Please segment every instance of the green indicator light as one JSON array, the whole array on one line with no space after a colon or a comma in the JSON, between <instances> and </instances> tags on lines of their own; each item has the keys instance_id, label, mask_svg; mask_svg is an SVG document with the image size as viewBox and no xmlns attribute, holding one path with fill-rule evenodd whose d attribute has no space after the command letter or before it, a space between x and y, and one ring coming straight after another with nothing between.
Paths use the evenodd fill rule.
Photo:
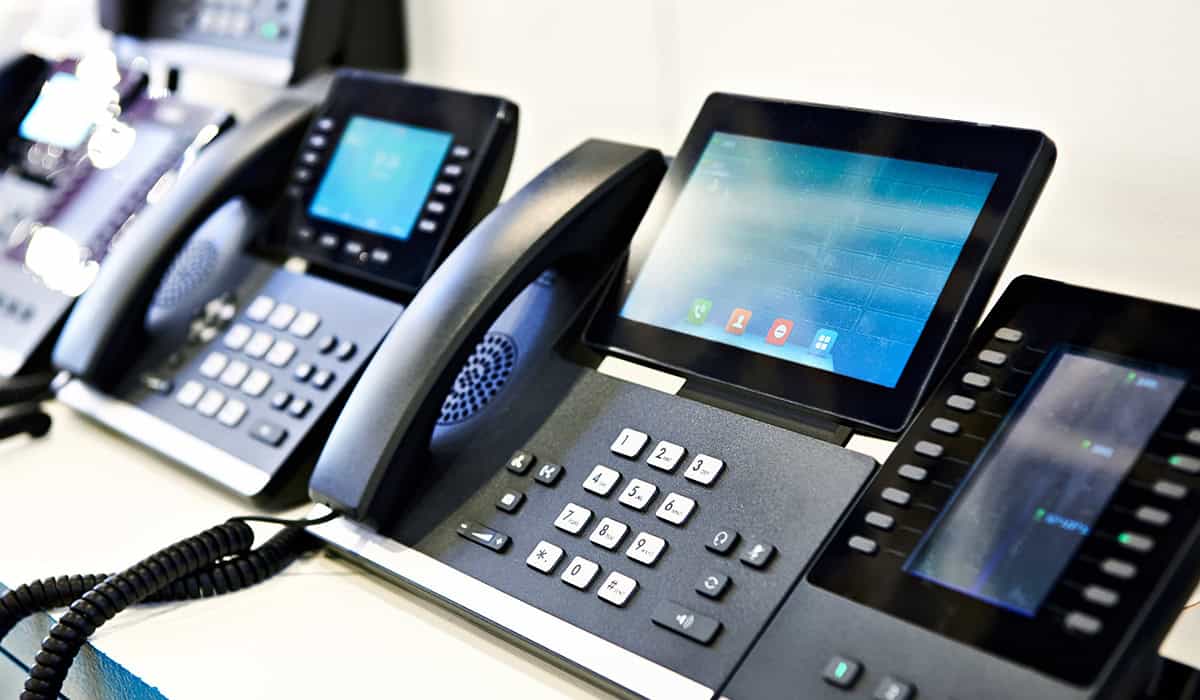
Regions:
<instances>
[{"instance_id":1,"label":"green indicator light","mask_svg":"<svg viewBox=\"0 0 1200 700\"><path fill-rule=\"evenodd\" d=\"M1126 532L1122 532L1118 537L1118 541L1123 544L1127 544L1130 539L1130 535Z\"/></svg>"},{"instance_id":2,"label":"green indicator light","mask_svg":"<svg viewBox=\"0 0 1200 700\"><path fill-rule=\"evenodd\" d=\"M1080 446L1084 449L1090 449L1094 443L1087 439L1083 439Z\"/></svg>"},{"instance_id":3,"label":"green indicator light","mask_svg":"<svg viewBox=\"0 0 1200 700\"><path fill-rule=\"evenodd\" d=\"M280 29L278 23L267 21L260 26L260 32L261 36L267 39L276 39L280 33Z\"/></svg>"},{"instance_id":4,"label":"green indicator light","mask_svg":"<svg viewBox=\"0 0 1200 700\"><path fill-rule=\"evenodd\" d=\"M835 669L834 675L839 679L843 678L846 674L848 670L848 664L845 662L839 662Z\"/></svg>"},{"instance_id":5,"label":"green indicator light","mask_svg":"<svg viewBox=\"0 0 1200 700\"><path fill-rule=\"evenodd\" d=\"M1181 461L1182 461L1179 455L1174 455L1169 458L1169 463L1173 466L1179 466Z\"/></svg>"},{"instance_id":6,"label":"green indicator light","mask_svg":"<svg viewBox=\"0 0 1200 700\"><path fill-rule=\"evenodd\" d=\"M1035 520L1041 520L1045 516L1046 512L1044 508L1038 508L1035 513Z\"/></svg>"},{"instance_id":7,"label":"green indicator light","mask_svg":"<svg viewBox=\"0 0 1200 700\"><path fill-rule=\"evenodd\" d=\"M1137 377L1137 373L1132 371L1127 374L1125 381L1128 383L1132 383Z\"/></svg>"}]
</instances>

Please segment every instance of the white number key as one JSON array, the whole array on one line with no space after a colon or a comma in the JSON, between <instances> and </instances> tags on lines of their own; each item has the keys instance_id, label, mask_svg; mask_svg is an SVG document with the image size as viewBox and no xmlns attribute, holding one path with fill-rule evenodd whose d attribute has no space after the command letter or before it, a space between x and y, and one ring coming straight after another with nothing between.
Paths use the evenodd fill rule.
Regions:
<instances>
[{"instance_id":1,"label":"white number key","mask_svg":"<svg viewBox=\"0 0 1200 700\"><path fill-rule=\"evenodd\" d=\"M572 534L578 534L587 524L593 515L590 510L573 503L568 503L555 521L555 526L559 529Z\"/></svg>"},{"instance_id":2,"label":"white number key","mask_svg":"<svg viewBox=\"0 0 1200 700\"><path fill-rule=\"evenodd\" d=\"M705 485L710 485L719 475L723 469L725 463L721 460L704 454L698 454L685 471L685 477L689 480Z\"/></svg>"},{"instance_id":3,"label":"white number key","mask_svg":"<svg viewBox=\"0 0 1200 700\"><path fill-rule=\"evenodd\" d=\"M632 459L637 457L649 438L647 434L628 428L624 428L620 433L610 448L613 453Z\"/></svg>"},{"instance_id":4,"label":"white number key","mask_svg":"<svg viewBox=\"0 0 1200 700\"><path fill-rule=\"evenodd\" d=\"M585 589L589 586L599 570L598 564L580 557L576 556L568 565L561 576L561 580L568 584L581 590Z\"/></svg>"},{"instance_id":5,"label":"white number key","mask_svg":"<svg viewBox=\"0 0 1200 700\"><path fill-rule=\"evenodd\" d=\"M563 550L555 545L543 540L536 545L529 555L526 560L527 565L543 573L548 573L552 571L563 556Z\"/></svg>"},{"instance_id":6,"label":"white number key","mask_svg":"<svg viewBox=\"0 0 1200 700\"><path fill-rule=\"evenodd\" d=\"M619 498L619 502L638 511L644 510L649 503L653 500L657 492L657 487L651 483L638 479L633 479L624 491Z\"/></svg>"},{"instance_id":7,"label":"white number key","mask_svg":"<svg viewBox=\"0 0 1200 700\"><path fill-rule=\"evenodd\" d=\"M623 607L630 597L636 591L638 583L633 579L615 571L610 573L597 592L598 597L618 607Z\"/></svg>"},{"instance_id":8,"label":"white number key","mask_svg":"<svg viewBox=\"0 0 1200 700\"><path fill-rule=\"evenodd\" d=\"M641 531L635 538L626 552L627 556L632 559L648 566L653 565L665 549L667 544L665 540Z\"/></svg>"},{"instance_id":9,"label":"white number key","mask_svg":"<svg viewBox=\"0 0 1200 700\"><path fill-rule=\"evenodd\" d=\"M663 520L676 525L682 525L688 518L694 509L696 504L694 500L676 493L670 493L656 512L656 517Z\"/></svg>"},{"instance_id":10,"label":"white number key","mask_svg":"<svg viewBox=\"0 0 1200 700\"><path fill-rule=\"evenodd\" d=\"M673 471L678 465L686 450L681 446L665 441L660 441L651 452L647 460L648 464L658 469L669 472Z\"/></svg>"},{"instance_id":11,"label":"white number key","mask_svg":"<svg viewBox=\"0 0 1200 700\"><path fill-rule=\"evenodd\" d=\"M607 496L621 479L621 474L617 471L606 466L597 464L594 468L584 483L584 488L588 491L601 496Z\"/></svg>"},{"instance_id":12,"label":"white number key","mask_svg":"<svg viewBox=\"0 0 1200 700\"><path fill-rule=\"evenodd\" d=\"M593 543L603 548L611 550L615 549L628 531L628 526L612 519L607 517L602 519L592 533L589 539Z\"/></svg>"}]
</instances>

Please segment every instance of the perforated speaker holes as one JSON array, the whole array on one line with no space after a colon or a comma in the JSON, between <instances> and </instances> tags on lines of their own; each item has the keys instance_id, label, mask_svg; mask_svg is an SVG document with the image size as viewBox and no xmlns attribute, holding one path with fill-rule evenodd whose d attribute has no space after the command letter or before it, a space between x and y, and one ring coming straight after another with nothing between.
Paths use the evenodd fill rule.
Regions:
<instances>
[{"instance_id":1,"label":"perforated speaker holes","mask_svg":"<svg viewBox=\"0 0 1200 700\"><path fill-rule=\"evenodd\" d=\"M476 414L501 390L512 373L518 354L517 346L510 336L490 331L476 347L457 377L450 392L444 401L438 423L442 425L449 425L463 422Z\"/></svg>"},{"instance_id":2,"label":"perforated speaker holes","mask_svg":"<svg viewBox=\"0 0 1200 700\"><path fill-rule=\"evenodd\" d=\"M182 250L169 267L152 302L153 306L166 310L174 309L197 286L204 283L214 269L218 256L218 250L213 242L201 239L190 241Z\"/></svg>"}]
</instances>

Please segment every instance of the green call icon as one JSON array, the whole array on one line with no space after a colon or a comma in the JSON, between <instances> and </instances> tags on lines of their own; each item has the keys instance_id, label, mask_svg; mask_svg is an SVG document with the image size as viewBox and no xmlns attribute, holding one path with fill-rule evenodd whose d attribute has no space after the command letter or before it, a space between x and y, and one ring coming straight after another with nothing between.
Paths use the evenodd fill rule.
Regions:
<instances>
[{"instance_id":1,"label":"green call icon","mask_svg":"<svg viewBox=\"0 0 1200 700\"><path fill-rule=\"evenodd\" d=\"M713 304L711 300L703 298L697 298L692 303L689 311L687 320L691 323L698 325L703 324L706 320L712 308Z\"/></svg>"}]
</instances>

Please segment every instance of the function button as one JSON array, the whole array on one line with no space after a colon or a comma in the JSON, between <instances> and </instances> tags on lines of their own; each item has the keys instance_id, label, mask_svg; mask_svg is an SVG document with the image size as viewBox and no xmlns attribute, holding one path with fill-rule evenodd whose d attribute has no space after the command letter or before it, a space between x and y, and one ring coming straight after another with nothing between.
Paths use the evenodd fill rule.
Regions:
<instances>
[{"instance_id":1,"label":"function button","mask_svg":"<svg viewBox=\"0 0 1200 700\"><path fill-rule=\"evenodd\" d=\"M709 538L705 545L708 550L715 553L723 555L727 554L735 547L741 537L738 532L731 528L720 528Z\"/></svg>"},{"instance_id":2,"label":"function button","mask_svg":"<svg viewBox=\"0 0 1200 700\"><path fill-rule=\"evenodd\" d=\"M310 169L301 167L294 170L293 176L294 180L300 183L307 183L311 181L312 177L312 172Z\"/></svg>"},{"instance_id":3,"label":"function button","mask_svg":"<svg viewBox=\"0 0 1200 700\"><path fill-rule=\"evenodd\" d=\"M456 144L451 150L451 156L459 160L468 158L472 155L472 151L470 147L462 144Z\"/></svg>"},{"instance_id":4,"label":"function button","mask_svg":"<svg viewBox=\"0 0 1200 700\"><path fill-rule=\"evenodd\" d=\"M596 465L583 484L585 490L600 496L607 496L621 479L621 474L615 470L603 465Z\"/></svg>"},{"instance_id":5,"label":"function button","mask_svg":"<svg viewBox=\"0 0 1200 700\"><path fill-rule=\"evenodd\" d=\"M292 416L296 418L303 418L308 412L312 405L310 401L300 398L295 398L287 405L287 412Z\"/></svg>"},{"instance_id":6,"label":"function button","mask_svg":"<svg viewBox=\"0 0 1200 700\"><path fill-rule=\"evenodd\" d=\"M667 522L680 526L684 524L694 510L696 505L694 500L676 493L670 493L665 499L656 512L656 517Z\"/></svg>"},{"instance_id":7,"label":"function button","mask_svg":"<svg viewBox=\"0 0 1200 700\"><path fill-rule=\"evenodd\" d=\"M938 459L943 455L944 449L940 444L922 440L917 442L913 449L915 453L927 457L934 459Z\"/></svg>"},{"instance_id":8,"label":"function button","mask_svg":"<svg viewBox=\"0 0 1200 700\"><path fill-rule=\"evenodd\" d=\"M975 372L969 372L964 374L962 380L965 385L981 389L987 389L991 384L991 379L989 376Z\"/></svg>"},{"instance_id":9,"label":"function button","mask_svg":"<svg viewBox=\"0 0 1200 700\"><path fill-rule=\"evenodd\" d=\"M254 299L245 311L245 315L249 320L260 323L266 321L276 306L275 300L269 296L261 295Z\"/></svg>"},{"instance_id":10,"label":"function button","mask_svg":"<svg viewBox=\"0 0 1200 700\"><path fill-rule=\"evenodd\" d=\"M849 689L853 687L861 673L862 667L859 662L842 656L834 656L827 663L823 671L823 679L829 684L842 689Z\"/></svg>"},{"instance_id":11,"label":"function button","mask_svg":"<svg viewBox=\"0 0 1200 700\"><path fill-rule=\"evenodd\" d=\"M174 386L170 380L161 376L154 374L144 374L141 378L141 382L144 387L150 391L160 394L169 394Z\"/></svg>"},{"instance_id":12,"label":"function button","mask_svg":"<svg viewBox=\"0 0 1200 700\"><path fill-rule=\"evenodd\" d=\"M271 375L263 370L255 369L249 375L241 385L241 391L253 397L258 397L262 395L270 385L272 381Z\"/></svg>"},{"instance_id":13,"label":"function button","mask_svg":"<svg viewBox=\"0 0 1200 700\"><path fill-rule=\"evenodd\" d=\"M916 482L922 482L927 478L928 474L926 469L909 464L904 464L899 468L898 473L901 477Z\"/></svg>"},{"instance_id":14,"label":"function button","mask_svg":"<svg viewBox=\"0 0 1200 700\"><path fill-rule=\"evenodd\" d=\"M685 453L685 449L681 446L667 441L660 441L651 451L647 459L647 464L658 469L668 472L673 471L678 465Z\"/></svg>"},{"instance_id":15,"label":"function button","mask_svg":"<svg viewBox=\"0 0 1200 700\"><path fill-rule=\"evenodd\" d=\"M657 492L657 487L651 483L638 479L633 479L619 497L619 502L624 505L639 511L644 510L649 503L653 500Z\"/></svg>"},{"instance_id":16,"label":"function button","mask_svg":"<svg viewBox=\"0 0 1200 700\"><path fill-rule=\"evenodd\" d=\"M196 410L202 415L209 417L213 417L220 411L226 400L226 395L215 389L209 389L204 394L196 405Z\"/></svg>"},{"instance_id":17,"label":"function button","mask_svg":"<svg viewBox=\"0 0 1200 700\"><path fill-rule=\"evenodd\" d=\"M286 303L279 304L269 316L267 320L268 325L278 330L285 330L293 321L297 315L297 310L295 306Z\"/></svg>"},{"instance_id":18,"label":"function button","mask_svg":"<svg viewBox=\"0 0 1200 700\"><path fill-rule=\"evenodd\" d=\"M435 193L442 196L452 196L455 192L455 188L452 184L444 182L440 182L435 185L434 190Z\"/></svg>"},{"instance_id":19,"label":"function button","mask_svg":"<svg viewBox=\"0 0 1200 700\"><path fill-rule=\"evenodd\" d=\"M437 200L432 200L427 203L425 208L427 212L436 215L443 214L446 210L446 205L444 202Z\"/></svg>"},{"instance_id":20,"label":"function button","mask_svg":"<svg viewBox=\"0 0 1200 700\"><path fill-rule=\"evenodd\" d=\"M303 362L298 364L293 373L294 378L298 381L305 382L309 380L316 369L311 363Z\"/></svg>"},{"instance_id":21,"label":"function button","mask_svg":"<svg viewBox=\"0 0 1200 700\"><path fill-rule=\"evenodd\" d=\"M1121 532L1117 537L1118 543L1128 549L1141 553L1145 553L1151 551L1154 546L1154 540L1147 536L1138 533L1126 532Z\"/></svg>"},{"instance_id":22,"label":"function button","mask_svg":"<svg viewBox=\"0 0 1200 700\"><path fill-rule=\"evenodd\" d=\"M313 373L311 381L314 386L319 389L326 389L333 381L334 377L333 373L325 369L319 369Z\"/></svg>"},{"instance_id":23,"label":"function button","mask_svg":"<svg viewBox=\"0 0 1200 700\"><path fill-rule=\"evenodd\" d=\"M876 511L871 511L866 514L865 519L868 525L884 531L889 531L894 527L895 521L894 517L890 515Z\"/></svg>"},{"instance_id":24,"label":"function button","mask_svg":"<svg viewBox=\"0 0 1200 700\"><path fill-rule=\"evenodd\" d=\"M640 532L634 539L630 546L626 551L626 556L644 565L651 566L660 558L667 545L666 540L644 532Z\"/></svg>"},{"instance_id":25,"label":"function button","mask_svg":"<svg viewBox=\"0 0 1200 700\"><path fill-rule=\"evenodd\" d=\"M304 243L311 243L315 237L315 233L311 227L305 226L301 226L295 230L297 239ZM303 191L297 187L291 187L288 192L289 196L300 197Z\"/></svg>"},{"instance_id":26,"label":"function button","mask_svg":"<svg viewBox=\"0 0 1200 700\"><path fill-rule=\"evenodd\" d=\"M618 521L606 517L601 520L591 534L589 538L592 543L605 549L612 550L618 546L628 531L628 526Z\"/></svg>"},{"instance_id":27,"label":"function button","mask_svg":"<svg viewBox=\"0 0 1200 700\"><path fill-rule=\"evenodd\" d=\"M997 330L994 335L996 339L1004 342L1015 343L1021 342L1023 338L1023 334L1021 331L1005 327L1004 327Z\"/></svg>"},{"instance_id":28,"label":"function button","mask_svg":"<svg viewBox=\"0 0 1200 700\"><path fill-rule=\"evenodd\" d=\"M243 419L247 413L247 407L245 403L237 400L230 400L220 411L217 416L217 420L224 425L228 427L236 427Z\"/></svg>"},{"instance_id":29,"label":"function button","mask_svg":"<svg viewBox=\"0 0 1200 700\"><path fill-rule=\"evenodd\" d=\"M930 426L933 431L949 435L956 435L960 430L960 424L956 421L942 417L932 420Z\"/></svg>"},{"instance_id":30,"label":"function button","mask_svg":"<svg viewBox=\"0 0 1200 700\"><path fill-rule=\"evenodd\" d=\"M296 353L297 349L293 343L281 340L274 344L266 356L266 361L270 364L277 367L285 367L292 360Z\"/></svg>"},{"instance_id":31,"label":"function button","mask_svg":"<svg viewBox=\"0 0 1200 700\"><path fill-rule=\"evenodd\" d=\"M722 626L720 622L713 618L692 611L676 603L668 601L661 601L652 614L653 623L701 644L706 645L712 642L720 631Z\"/></svg>"},{"instance_id":32,"label":"function button","mask_svg":"<svg viewBox=\"0 0 1200 700\"><path fill-rule=\"evenodd\" d=\"M756 569L762 569L772 560L777 550L773 545L761 542L752 542L745 547L740 557L740 561L744 564Z\"/></svg>"},{"instance_id":33,"label":"function button","mask_svg":"<svg viewBox=\"0 0 1200 700\"><path fill-rule=\"evenodd\" d=\"M229 364L220 376L219 381L223 384L230 387L237 387L244 381L249 374L250 370L250 366L240 360L235 360Z\"/></svg>"},{"instance_id":34,"label":"function button","mask_svg":"<svg viewBox=\"0 0 1200 700\"><path fill-rule=\"evenodd\" d=\"M592 516L592 512L588 509L573 503L569 502L556 519L554 523L555 527L567 533L575 535L580 533L590 520Z\"/></svg>"},{"instance_id":35,"label":"function button","mask_svg":"<svg viewBox=\"0 0 1200 700\"><path fill-rule=\"evenodd\" d=\"M334 356L341 361L345 361L351 358L356 353L357 349L356 344L348 340L344 340L339 343L334 352Z\"/></svg>"},{"instance_id":36,"label":"function button","mask_svg":"<svg viewBox=\"0 0 1200 700\"><path fill-rule=\"evenodd\" d=\"M880 682L872 696L872 700L913 700L916 695L916 689L914 685L910 683L891 676L885 676Z\"/></svg>"},{"instance_id":37,"label":"function button","mask_svg":"<svg viewBox=\"0 0 1200 700\"><path fill-rule=\"evenodd\" d=\"M1170 522L1171 518L1170 514L1163 510L1149 506L1141 506L1135 512L1135 517L1140 521L1147 524L1160 527L1165 526Z\"/></svg>"},{"instance_id":38,"label":"function button","mask_svg":"<svg viewBox=\"0 0 1200 700\"><path fill-rule=\"evenodd\" d=\"M416 226L418 230L424 233L434 233L437 229L437 223L431 219L421 219Z\"/></svg>"},{"instance_id":39,"label":"function button","mask_svg":"<svg viewBox=\"0 0 1200 700\"><path fill-rule=\"evenodd\" d=\"M599 598L618 607L623 607L636 590L638 585L634 579L615 571L610 573L606 580L602 583L597 593Z\"/></svg>"},{"instance_id":40,"label":"function button","mask_svg":"<svg viewBox=\"0 0 1200 700\"><path fill-rule=\"evenodd\" d=\"M336 124L335 120L330 117L321 117L315 124L316 129L323 132L329 132L333 130Z\"/></svg>"},{"instance_id":41,"label":"function button","mask_svg":"<svg viewBox=\"0 0 1200 700\"><path fill-rule=\"evenodd\" d=\"M1081 612L1072 612L1067 614L1064 620L1064 628L1069 632L1088 636L1092 636L1100 632L1102 628L1101 622L1096 618Z\"/></svg>"},{"instance_id":42,"label":"function button","mask_svg":"<svg viewBox=\"0 0 1200 700\"><path fill-rule=\"evenodd\" d=\"M565 471L564 466L554 463L545 463L539 467L534 476L534 478L537 482L547 486L554 486L562 477Z\"/></svg>"},{"instance_id":43,"label":"function button","mask_svg":"<svg viewBox=\"0 0 1200 700\"><path fill-rule=\"evenodd\" d=\"M1191 428L1186 434L1185 438L1187 442L1196 445L1200 445L1200 428Z\"/></svg>"},{"instance_id":44,"label":"function button","mask_svg":"<svg viewBox=\"0 0 1200 700\"><path fill-rule=\"evenodd\" d=\"M1119 559L1108 558L1102 561L1100 565L1101 571L1106 574L1115 578L1126 580L1133 578L1138 571L1134 565Z\"/></svg>"},{"instance_id":45,"label":"function button","mask_svg":"<svg viewBox=\"0 0 1200 700\"><path fill-rule=\"evenodd\" d=\"M461 537L493 551L502 552L510 542L509 536L474 521L464 521L459 524L457 532Z\"/></svg>"},{"instance_id":46,"label":"function button","mask_svg":"<svg viewBox=\"0 0 1200 700\"><path fill-rule=\"evenodd\" d=\"M696 592L703 596L714 599L718 599L722 597L730 584L730 579L728 575L718 572L705 572L695 586Z\"/></svg>"},{"instance_id":47,"label":"function button","mask_svg":"<svg viewBox=\"0 0 1200 700\"><path fill-rule=\"evenodd\" d=\"M269 333L262 331L257 331L246 344L243 350L248 356L257 359L261 359L269 350L274 343L274 337Z\"/></svg>"},{"instance_id":48,"label":"function button","mask_svg":"<svg viewBox=\"0 0 1200 700\"><path fill-rule=\"evenodd\" d=\"M970 412L974 410L977 404L976 400L962 395L954 394L947 399L946 404L948 407L961 412Z\"/></svg>"},{"instance_id":49,"label":"function button","mask_svg":"<svg viewBox=\"0 0 1200 700\"><path fill-rule=\"evenodd\" d=\"M980 352L978 356L978 360L985 364L998 367L1003 366L1007 361L1007 355L1001 352L985 349Z\"/></svg>"},{"instance_id":50,"label":"function button","mask_svg":"<svg viewBox=\"0 0 1200 700\"><path fill-rule=\"evenodd\" d=\"M698 454L684 472L685 479L704 485L711 485L720 474L724 467L724 461L704 454Z\"/></svg>"},{"instance_id":51,"label":"function button","mask_svg":"<svg viewBox=\"0 0 1200 700\"><path fill-rule=\"evenodd\" d=\"M374 248L371 253L371 261L376 264L385 265L389 263L391 258L391 254L387 249L381 248Z\"/></svg>"},{"instance_id":52,"label":"function button","mask_svg":"<svg viewBox=\"0 0 1200 700\"><path fill-rule=\"evenodd\" d=\"M292 399L292 394L285 391L279 391L274 393L270 400L271 407L277 410L283 410L289 405Z\"/></svg>"},{"instance_id":53,"label":"function button","mask_svg":"<svg viewBox=\"0 0 1200 700\"><path fill-rule=\"evenodd\" d=\"M329 250L333 250L337 248L339 244L339 238L334 234L326 232L321 234L318 238L318 244L323 248Z\"/></svg>"},{"instance_id":54,"label":"function button","mask_svg":"<svg viewBox=\"0 0 1200 700\"><path fill-rule=\"evenodd\" d=\"M450 178L459 178L463 173L463 166L455 163L456 164L447 164L442 170L443 175Z\"/></svg>"},{"instance_id":55,"label":"function button","mask_svg":"<svg viewBox=\"0 0 1200 700\"><path fill-rule=\"evenodd\" d=\"M888 487L883 490L881 494L883 500L898 506L906 506L910 503L911 497L910 493L906 491L892 487Z\"/></svg>"},{"instance_id":56,"label":"function button","mask_svg":"<svg viewBox=\"0 0 1200 700\"><path fill-rule=\"evenodd\" d=\"M327 354L333 351L337 346L339 341L336 336L330 335L325 335L318 342L318 351L322 354Z\"/></svg>"},{"instance_id":57,"label":"function button","mask_svg":"<svg viewBox=\"0 0 1200 700\"><path fill-rule=\"evenodd\" d=\"M516 491L507 491L500 496L495 505L497 509L509 513L513 513L517 511L526 499L523 493Z\"/></svg>"},{"instance_id":58,"label":"function button","mask_svg":"<svg viewBox=\"0 0 1200 700\"><path fill-rule=\"evenodd\" d=\"M543 540L535 546L526 559L526 564L530 567L544 574L549 574L557 565L564 553L562 549L553 544Z\"/></svg>"},{"instance_id":59,"label":"function button","mask_svg":"<svg viewBox=\"0 0 1200 700\"><path fill-rule=\"evenodd\" d=\"M192 380L185 383L175 395L175 400L181 405L187 408L193 408L204 393L205 387L200 382Z\"/></svg>"},{"instance_id":60,"label":"function button","mask_svg":"<svg viewBox=\"0 0 1200 700\"><path fill-rule=\"evenodd\" d=\"M510 471L517 474L525 474L536 461L536 457L530 452L523 450L516 450L506 464L506 468Z\"/></svg>"},{"instance_id":61,"label":"function button","mask_svg":"<svg viewBox=\"0 0 1200 700\"><path fill-rule=\"evenodd\" d=\"M1190 474L1195 474L1200 473L1200 459L1193 456L1181 454L1172 454L1168 460L1168 464L1174 469L1183 473Z\"/></svg>"},{"instance_id":62,"label":"function button","mask_svg":"<svg viewBox=\"0 0 1200 700\"><path fill-rule=\"evenodd\" d=\"M244 324L239 323L232 326L223 338L223 344L228 348L235 351L241 350L252 336L254 332L252 328Z\"/></svg>"},{"instance_id":63,"label":"function button","mask_svg":"<svg viewBox=\"0 0 1200 700\"><path fill-rule=\"evenodd\" d=\"M328 143L327 137L323 135L317 134L311 136L308 140L308 146L313 149L322 150L327 147Z\"/></svg>"},{"instance_id":64,"label":"function button","mask_svg":"<svg viewBox=\"0 0 1200 700\"><path fill-rule=\"evenodd\" d=\"M356 241L349 241L345 243L343 250L348 256L357 257L364 252L364 246L360 243Z\"/></svg>"},{"instance_id":65,"label":"function button","mask_svg":"<svg viewBox=\"0 0 1200 700\"><path fill-rule=\"evenodd\" d=\"M599 571L599 565L580 556L576 556L566 567L561 577L562 581L580 590L586 590L590 585Z\"/></svg>"},{"instance_id":66,"label":"function button","mask_svg":"<svg viewBox=\"0 0 1200 700\"><path fill-rule=\"evenodd\" d=\"M309 311L301 311L291 324L288 329L291 334L300 338L306 338L310 337L320 324L321 318L316 314Z\"/></svg>"},{"instance_id":67,"label":"function button","mask_svg":"<svg viewBox=\"0 0 1200 700\"><path fill-rule=\"evenodd\" d=\"M1119 601L1119 596L1115 591L1096 585L1090 585L1083 589L1082 596L1086 601L1104 607L1114 607Z\"/></svg>"},{"instance_id":68,"label":"function button","mask_svg":"<svg viewBox=\"0 0 1200 700\"><path fill-rule=\"evenodd\" d=\"M1156 494L1172 500L1179 500L1184 498L1187 494L1187 488L1179 483L1166 480L1158 480L1153 484L1152 491Z\"/></svg>"},{"instance_id":69,"label":"function button","mask_svg":"<svg viewBox=\"0 0 1200 700\"><path fill-rule=\"evenodd\" d=\"M649 439L647 434L628 428L624 428L620 433L616 439L611 445L610 450L614 453L631 459L636 458Z\"/></svg>"},{"instance_id":70,"label":"function button","mask_svg":"<svg viewBox=\"0 0 1200 700\"><path fill-rule=\"evenodd\" d=\"M859 536L852 536L848 543L850 548L867 555L872 555L876 553L878 547L875 541L865 537Z\"/></svg>"},{"instance_id":71,"label":"function button","mask_svg":"<svg viewBox=\"0 0 1200 700\"><path fill-rule=\"evenodd\" d=\"M306 151L301 154L301 161L304 165L313 166L319 162L320 158L319 154L311 151Z\"/></svg>"},{"instance_id":72,"label":"function button","mask_svg":"<svg viewBox=\"0 0 1200 700\"><path fill-rule=\"evenodd\" d=\"M201 375L210 379L216 379L224 370L229 362L229 357L219 352L211 352L201 364L198 370Z\"/></svg>"},{"instance_id":73,"label":"function button","mask_svg":"<svg viewBox=\"0 0 1200 700\"><path fill-rule=\"evenodd\" d=\"M286 194L289 198L296 199L300 199L304 194L304 188L296 185L292 185L286 188ZM312 237L310 229L302 228L297 233L298 237L305 242L311 241Z\"/></svg>"}]
</instances>

